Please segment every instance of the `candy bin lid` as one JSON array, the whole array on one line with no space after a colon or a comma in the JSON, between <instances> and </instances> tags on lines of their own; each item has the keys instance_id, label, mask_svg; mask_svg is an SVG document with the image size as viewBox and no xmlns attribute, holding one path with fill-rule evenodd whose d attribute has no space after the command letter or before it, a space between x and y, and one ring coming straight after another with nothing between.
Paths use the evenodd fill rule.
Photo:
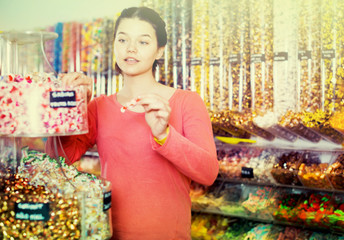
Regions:
<instances>
[{"instance_id":1,"label":"candy bin lid","mask_svg":"<svg viewBox=\"0 0 344 240\"><path fill-rule=\"evenodd\" d=\"M326 140L332 142L336 144L343 144L344 142L344 133L331 126L331 124L332 112L327 112L320 109L315 110L317 111L311 112L307 112L305 111L301 114L303 115L302 120L304 125L316 132L320 135Z\"/></svg>"},{"instance_id":2,"label":"candy bin lid","mask_svg":"<svg viewBox=\"0 0 344 240\"><path fill-rule=\"evenodd\" d=\"M19 137L28 136L30 137L45 136L72 135L86 133L88 132L87 111L87 100L85 87L70 87L61 85L61 81L52 74L37 72L24 75L12 74L0 77L0 136L10 136Z\"/></svg>"},{"instance_id":3,"label":"candy bin lid","mask_svg":"<svg viewBox=\"0 0 344 240\"><path fill-rule=\"evenodd\" d=\"M256 113L249 110L245 111L239 112L231 112L231 118L230 120L232 125L236 127L240 128L249 133L267 140L269 141L273 141L275 139L275 135L274 135L270 132L260 127L256 124L254 123L253 119L255 118L256 114Z\"/></svg>"},{"instance_id":4,"label":"candy bin lid","mask_svg":"<svg viewBox=\"0 0 344 240\"><path fill-rule=\"evenodd\" d=\"M298 139L298 135L295 133L285 128L280 125L278 120L279 118L278 114L272 111L268 111L263 114L259 115L258 115L253 118L253 122L258 126L273 134L274 135L279 138L290 142L294 142Z\"/></svg>"},{"instance_id":5,"label":"candy bin lid","mask_svg":"<svg viewBox=\"0 0 344 240\"><path fill-rule=\"evenodd\" d=\"M291 132L292 132L296 134L303 139L314 143L318 143L322 138L319 134L310 128L306 127L304 124L302 120L302 113L289 110L288 109L279 119L278 125L286 129Z\"/></svg>"}]
</instances>

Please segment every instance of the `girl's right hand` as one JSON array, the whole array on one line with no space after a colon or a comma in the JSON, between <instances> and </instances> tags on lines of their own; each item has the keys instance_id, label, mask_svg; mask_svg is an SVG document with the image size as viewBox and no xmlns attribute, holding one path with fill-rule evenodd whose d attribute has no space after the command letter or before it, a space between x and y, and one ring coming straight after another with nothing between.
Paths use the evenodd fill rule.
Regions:
<instances>
[{"instance_id":1,"label":"girl's right hand","mask_svg":"<svg viewBox=\"0 0 344 240\"><path fill-rule=\"evenodd\" d=\"M89 102L91 100L92 96L93 82L92 78L91 78L80 72L71 72L73 73L59 74L63 86L75 87L80 86L85 86L87 90L87 102Z\"/></svg>"}]
</instances>

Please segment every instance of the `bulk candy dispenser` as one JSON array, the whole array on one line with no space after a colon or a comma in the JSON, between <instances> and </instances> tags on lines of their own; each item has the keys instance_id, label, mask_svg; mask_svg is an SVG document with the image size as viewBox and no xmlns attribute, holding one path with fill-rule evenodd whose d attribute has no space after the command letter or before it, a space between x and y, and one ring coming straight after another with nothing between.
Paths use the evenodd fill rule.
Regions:
<instances>
[{"instance_id":1,"label":"bulk candy dispenser","mask_svg":"<svg viewBox=\"0 0 344 240\"><path fill-rule=\"evenodd\" d=\"M249 21L250 71L250 89L251 91L250 108L240 112L233 112L233 119L232 124L242 128L250 133L271 141L276 138L273 134L257 125L254 121L255 118L264 114L273 109L273 77L272 73L273 61L273 52L272 45L273 41L272 30L273 5L271 0L260 0L258 1L248 1L249 7ZM239 88L244 86L245 82L241 82ZM242 95L243 99L247 97L246 95Z\"/></svg>"},{"instance_id":2,"label":"bulk candy dispenser","mask_svg":"<svg viewBox=\"0 0 344 240\"><path fill-rule=\"evenodd\" d=\"M297 134L306 140L317 143L321 140L321 135L304 125L308 124L303 121L303 112L314 112L315 110L320 108L320 91L321 87L320 80L320 12L319 1L311 1L307 0L305 1L298 2L298 16L296 16L298 20L298 38L297 49L298 47L297 64L296 89L297 97L296 108L288 110L284 114L279 120L281 125L287 129Z\"/></svg>"},{"instance_id":3,"label":"bulk candy dispenser","mask_svg":"<svg viewBox=\"0 0 344 240\"><path fill-rule=\"evenodd\" d=\"M297 141L297 135L291 131L283 127L278 124L279 119L287 110L295 110L296 106L296 86L295 82L296 74L297 44L297 40L295 37L297 33L297 18L298 14L296 1L290 0L285 1L275 0L273 7L273 49L274 53L273 60L273 107L270 111L265 112L263 116L258 116L253 120L257 125L272 133L276 136L291 142Z\"/></svg>"},{"instance_id":4,"label":"bulk candy dispenser","mask_svg":"<svg viewBox=\"0 0 344 240\"><path fill-rule=\"evenodd\" d=\"M341 121L343 114L343 102L342 100L344 95L343 74L343 70L342 65L344 49L343 45L344 41L344 38L341 33L343 31L344 21L341 16L344 9L344 4L340 1L321 1L321 84L322 88L321 95L321 109L318 110L313 119L317 117L317 124L312 125L327 139L338 144L343 143L344 137L341 125L342 125Z\"/></svg>"},{"instance_id":5,"label":"bulk candy dispenser","mask_svg":"<svg viewBox=\"0 0 344 240\"><path fill-rule=\"evenodd\" d=\"M20 239L24 238L37 239L110 239L112 235L110 210L111 204L111 185L108 181L77 171L73 165L67 165L66 160L60 157L51 158L45 153L29 149L23 145L22 138L39 137L52 137L55 148L58 142L58 136L81 134L88 132L87 114L87 97L85 87L77 87L73 88L61 85L60 80L54 75L53 70L49 64L50 69L43 69L47 61L44 50L44 42L57 37L55 33L41 32L7 32L1 34L1 50L0 103L0 145L1 149L0 174L0 227L2 239ZM31 55L22 55L31 47L38 52L33 51ZM37 64L26 64L29 61ZM30 61L27 58L36 58ZM37 51L36 46L40 46Z\"/></svg>"}]
</instances>

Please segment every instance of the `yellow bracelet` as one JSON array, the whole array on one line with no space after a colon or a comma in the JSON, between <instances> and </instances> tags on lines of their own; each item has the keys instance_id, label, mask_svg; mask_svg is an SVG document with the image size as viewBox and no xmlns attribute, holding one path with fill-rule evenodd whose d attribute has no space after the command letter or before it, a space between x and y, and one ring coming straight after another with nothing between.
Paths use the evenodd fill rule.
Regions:
<instances>
[{"instance_id":1,"label":"yellow bracelet","mask_svg":"<svg viewBox=\"0 0 344 240\"><path fill-rule=\"evenodd\" d=\"M169 125L166 129L166 135L167 133L166 137L160 140L155 137L154 138L154 139L156 142L157 143L160 145L163 145L165 142L168 136L169 132Z\"/></svg>"}]
</instances>

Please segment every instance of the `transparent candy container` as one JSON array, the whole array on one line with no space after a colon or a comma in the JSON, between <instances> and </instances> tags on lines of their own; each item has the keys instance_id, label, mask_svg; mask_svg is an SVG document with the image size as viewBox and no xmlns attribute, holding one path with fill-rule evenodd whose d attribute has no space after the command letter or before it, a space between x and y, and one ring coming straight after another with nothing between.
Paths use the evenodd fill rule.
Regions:
<instances>
[{"instance_id":1,"label":"transparent candy container","mask_svg":"<svg viewBox=\"0 0 344 240\"><path fill-rule=\"evenodd\" d=\"M191 61L190 65L191 71L190 70L191 84L191 90L196 91L201 97L205 102L209 102L208 97L209 96L208 91L209 83L208 85L209 62L209 23L208 24L209 18L209 1L205 0L198 1L194 1L192 7L192 33L191 37L192 41L191 50Z\"/></svg>"},{"instance_id":2,"label":"transparent candy container","mask_svg":"<svg viewBox=\"0 0 344 240\"><path fill-rule=\"evenodd\" d=\"M52 193L62 193L63 195L78 196L83 196L78 201L82 209L80 216L81 235L82 239L110 239L112 235L110 207L111 209L111 186L110 182L98 178L91 174L80 172L72 165L66 164L66 160L61 157L54 159L49 156L45 153L28 149L26 146L22 151L22 157L18 171L18 175L22 178L28 179L28 183L34 186L44 186L47 192Z\"/></svg>"},{"instance_id":3,"label":"transparent candy container","mask_svg":"<svg viewBox=\"0 0 344 240\"><path fill-rule=\"evenodd\" d=\"M344 141L342 121L344 109L342 100L344 95L343 74L344 74L342 65L344 49L343 45L344 41L344 37L339 33L343 32L344 21L341 15L344 10L344 3L341 1L334 1L326 0L321 2L321 80L322 89L321 94L321 110L321 114L322 116L326 115L326 119L317 119L318 123L315 127L326 139L335 143L340 144Z\"/></svg>"},{"instance_id":4,"label":"transparent candy container","mask_svg":"<svg viewBox=\"0 0 344 240\"><path fill-rule=\"evenodd\" d=\"M256 1L250 0L250 52L251 56L250 61L251 65L250 70L252 97L252 110L262 114L269 110L272 110L273 106L273 29L273 1L269 0L262 0Z\"/></svg>"},{"instance_id":5,"label":"transparent candy container","mask_svg":"<svg viewBox=\"0 0 344 240\"><path fill-rule=\"evenodd\" d=\"M260 0L258 1L249 1L250 10L249 13L249 28L250 50L250 78L251 100L251 107L249 110L245 109L245 113L234 114L241 119L236 119L235 123L241 125L244 129L253 134L264 138L270 141L276 137L271 133L254 123L254 118L258 116L264 115L267 111L272 110L273 106L273 56L273 5L271 0Z\"/></svg>"},{"instance_id":6,"label":"transparent candy container","mask_svg":"<svg viewBox=\"0 0 344 240\"><path fill-rule=\"evenodd\" d=\"M225 28L228 32L225 39L227 39L228 43L224 45L226 56L225 60L226 72L227 72L226 77L228 80L228 85L226 90L224 102L226 109L240 112L251 108L251 95L249 86L250 80L250 73L249 69L250 65L250 57L249 20L249 0L239 1L230 0L227 7L229 14L229 20L227 21L230 26L231 27Z\"/></svg>"},{"instance_id":7,"label":"transparent candy container","mask_svg":"<svg viewBox=\"0 0 344 240\"><path fill-rule=\"evenodd\" d=\"M297 141L298 135L278 124L279 118L288 110L296 110L296 72L297 50L297 22L298 12L297 1L289 0L285 1L275 0L273 7L273 49L274 53L273 60L273 107L270 111L265 112L263 116L258 116L253 120L257 125L272 133L279 138L292 142Z\"/></svg>"},{"instance_id":8,"label":"transparent candy container","mask_svg":"<svg viewBox=\"0 0 344 240\"><path fill-rule=\"evenodd\" d=\"M211 34L209 34L209 53L210 57L209 62L209 106L210 110L218 111L225 110L224 101L225 103L225 93L226 91L224 87L225 78L224 77L224 39L225 27L224 23L226 14L224 14L225 8L224 9L225 2L219 0L209 1L209 29L212 29Z\"/></svg>"},{"instance_id":9,"label":"transparent candy container","mask_svg":"<svg viewBox=\"0 0 344 240\"><path fill-rule=\"evenodd\" d=\"M70 88L72 87L62 87L57 79L51 74L35 72L23 75L13 74L2 76L0 83L1 88L0 91L0 113L2 117L0 119L0 134L7 136L31 136L68 135L79 134L88 132L87 115L87 104L86 89L83 87Z\"/></svg>"},{"instance_id":10,"label":"transparent candy container","mask_svg":"<svg viewBox=\"0 0 344 240\"><path fill-rule=\"evenodd\" d=\"M46 187L31 185L29 180L14 174L1 175L0 182L0 213L1 217L0 226L1 233L3 234L2 239L64 239L82 239L82 214L83 210L82 206L83 198L83 194L70 194L59 191L51 192Z\"/></svg>"},{"instance_id":11,"label":"transparent candy container","mask_svg":"<svg viewBox=\"0 0 344 240\"><path fill-rule=\"evenodd\" d=\"M94 184L86 186L85 185L85 189L80 189L78 190L85 194L85 209L84 213L85 215L83 223L83 229L85 232L85 239L110 239L112 235L111 209L111 183L103 179L94 179ZM91 189L88 187L91 186Z\"/></svg>"}]
</instances>

